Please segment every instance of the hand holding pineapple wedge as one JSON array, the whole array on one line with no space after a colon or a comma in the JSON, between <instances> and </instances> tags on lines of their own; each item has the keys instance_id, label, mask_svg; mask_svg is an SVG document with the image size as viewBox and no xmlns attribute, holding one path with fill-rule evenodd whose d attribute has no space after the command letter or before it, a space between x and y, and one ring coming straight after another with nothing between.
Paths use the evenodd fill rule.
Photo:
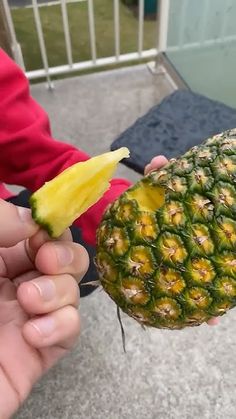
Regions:
<instances>
[{"instance_id":1,"label":"hand holding pineapple wedge","mask_svg":"<svg viewBox=\"0 0 236 419\"><path fill-rule=\"evenodd\" d=\"M104 289L121 309L143 325L160 328L175 329L198 325L204 322L215 323L215 318L225 313L236 305L236 194L235 190L236 176L236 130L231 130L210 138L201 145L190 150L181 157L167 163L163 157L155 158L146 168L146 176L120 196L114 203L107 208L97 232L97 250L96 261L101 283ZM102 155L69 169L44 186L31 197L34 220L46 228L55 237L77 217L84 211L97 200L104 191L103 179L109 180L119 160L128 157L128 150L124 148ZM61 210L62 206L58 202L59 198L66 203L68 214ZM89 180L83 175L87 169L89 163ZM153 171L156 167L166 163L165 167ZM76 174L78 168L80 176ZM77 187L80 193L76 193Z\"/></svg>"},{"instance_id":2,"label":"hand holding pineapple wedge","mask_svg":"<svg viewBox=\"0 0 236 419\"><path fill-rule=\"evenodd\" d=\"M73 346L79 334L80 327L78 307L79 301L78 285L75 279L80 280L88 268L88 255L84 248L78 244L72 242L70 231L65 231L58 241L50 241L48 235L33 222L29 209L18 207L0 199L0 342L1 346L0 357L0 418L10 418L28 396L34 383Z\"/></svg>"}]
</instances>

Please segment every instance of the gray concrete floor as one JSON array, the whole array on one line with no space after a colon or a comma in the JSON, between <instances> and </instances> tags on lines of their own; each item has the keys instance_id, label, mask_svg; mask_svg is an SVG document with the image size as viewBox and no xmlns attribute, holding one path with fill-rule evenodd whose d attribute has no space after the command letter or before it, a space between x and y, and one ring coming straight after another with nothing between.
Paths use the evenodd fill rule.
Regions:
<instances>
[{"instance_id":1,"label":"gray concrete floor","mask_svg":"<svg viewBox=\"0 0 236 419\"><path fill-rule=\"evenodd\" d=\"M43 378L35 387L33 392L16 418L21 419L174 419L232 419L236 417L235 395L236 381L235 375L236 365L235 351L236 339L235 312L233 311L223 318L217 327L204 326L178 331L148 330L144 332L138 324L124 315L122 316L126 333L127 345L127 355L123 353L119 326L116 317L116 309L112 301L101 291L96 291L89 297L82 299L80 309L82 321L82 329L81 336L74 350ZM174 89L164 76L152 76L144 65L133 68L55 82L56 88L53 93L48 92L43 85L32 86L33 95L49 113L54 135L64 141L70 142L82 148L93 155L109 149L110 144L115 137L166 95ZM138 175L121 165L117 173L134 181L138 179Z\"/></svg>"}]
</instances>

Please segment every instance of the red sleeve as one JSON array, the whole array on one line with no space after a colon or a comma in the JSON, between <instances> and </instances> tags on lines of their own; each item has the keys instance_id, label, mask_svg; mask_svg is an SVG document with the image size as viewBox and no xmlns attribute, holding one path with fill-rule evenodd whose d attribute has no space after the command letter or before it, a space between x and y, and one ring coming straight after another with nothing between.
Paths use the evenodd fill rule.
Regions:
<instances>
[{"instance_id":1,"label":"red sleeve","mask_svg":"<svg viewBox=\"0 0 236 419\"><path fill-rule=\"evenodd\" d=\"M60 172L71 165L79 161L86 161L89 157L87 154L71 145L62 142L52 138L50 131L49 121L46 113L30 95L28 82L25 76L19 67L0 49L0 145L1 149L0 156L0 180L5 183L23 186L31 191L35 191L47 181L53 178ZM123 192L131 184L123 179L116 179L111 182L111 188L104 194L103 198L76 221L76 224L82 228L83 236L86 241L92 244L95 244L95 234L98 224L107 205Z\"/></svg>"}]
</instances>

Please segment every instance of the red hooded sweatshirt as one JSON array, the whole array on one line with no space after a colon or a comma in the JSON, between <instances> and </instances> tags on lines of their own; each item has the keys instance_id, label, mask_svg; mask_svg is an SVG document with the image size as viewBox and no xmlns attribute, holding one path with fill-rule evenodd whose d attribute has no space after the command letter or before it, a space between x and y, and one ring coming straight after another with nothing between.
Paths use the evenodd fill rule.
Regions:
<instances>
[{"instance_id":1,"label":"red hooded sweatshirt","mask_svg":"<svg viewBox=\"0 0 236 419\"><path fill-rule=\"evenodd\" d=\"M30 95L28 81L19 67L0 48L0 183L0 198L9 198L13 194L4 187L4 183L22 186L33 192L66 168L77 162L86 160L90 158L87 154L71 145L58 141L51 136L49 120L46 113ZM112 179L110 188L99 201L74 223L82 230L84 241L94 245L96 230L104 211L108 204L115 200L120 194L130 186L130 182L123 179Z\"/></svg>"}]
</instances>

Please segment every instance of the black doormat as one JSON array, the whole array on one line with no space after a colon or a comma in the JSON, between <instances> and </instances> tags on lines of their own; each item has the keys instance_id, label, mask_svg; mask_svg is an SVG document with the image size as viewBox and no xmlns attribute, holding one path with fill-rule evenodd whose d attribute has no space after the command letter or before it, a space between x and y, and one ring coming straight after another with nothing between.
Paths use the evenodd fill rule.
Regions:
<instances>
[{"instance_id":1,"label":"black doormat","mask_svg":"<svg viewBox=\"0 0 236 419\"><path fill-rule=\"evenodd\" d=\"M156 155L164 155L168 158L176 157L182 154L192 147L199 144L209 137L228 129L232 128L236 128L236 109L231 108L219 102L212 100L188 90L178 90L164 99L161 103L150 109L145 115L140 118L114 141L111 146L111 151L123 146L129 147L131 157L128 159L124 159L122 163L140 173L143 173L145 165Z\"/></svg>"}]
</instances>

